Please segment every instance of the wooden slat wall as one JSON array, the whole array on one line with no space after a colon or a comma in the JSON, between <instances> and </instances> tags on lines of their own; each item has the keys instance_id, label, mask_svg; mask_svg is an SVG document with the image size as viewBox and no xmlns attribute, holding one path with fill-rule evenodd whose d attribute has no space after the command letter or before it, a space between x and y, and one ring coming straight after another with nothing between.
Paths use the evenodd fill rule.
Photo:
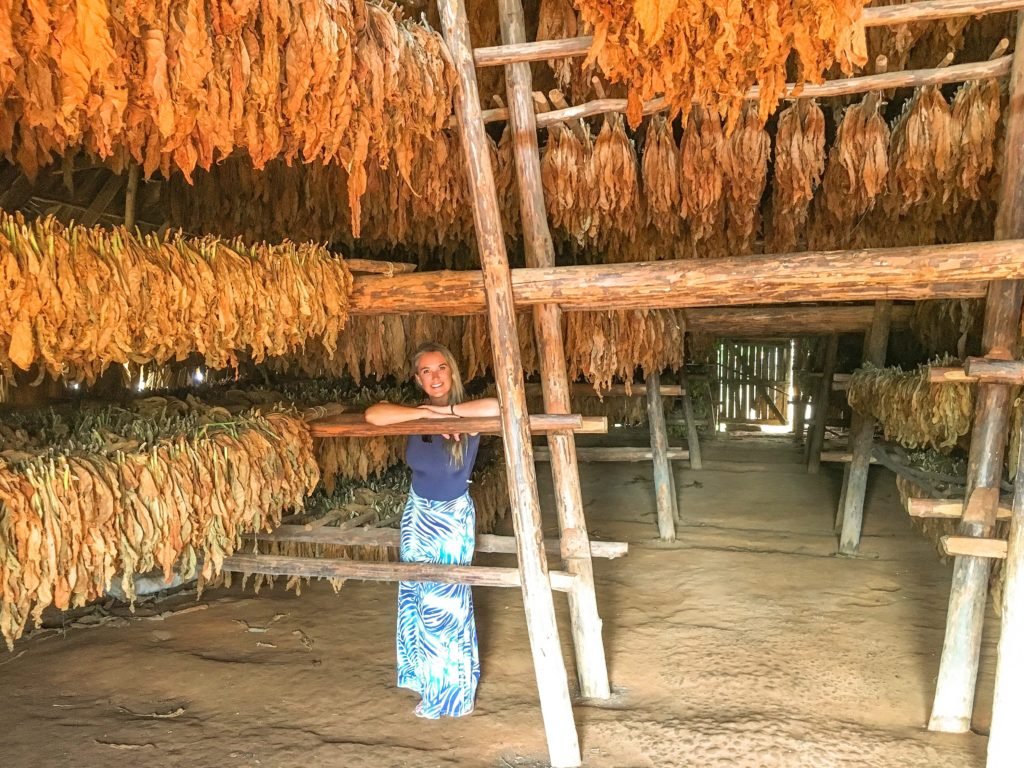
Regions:
<instances>
[{"instance_id":1,"label":"wooden slat wall","mask_svg":"<svg viewBox=\"0 0 1024 768\"><path fill-rule=\"evenodd\" d=\"M722 340L718 348L720 419L726 423L758 423L778 425L783 423L765 400L764 395L765 387L779 413L787 414L790 381L791 345L790 340L762 341Z\"/></svg>"}]
</instances>

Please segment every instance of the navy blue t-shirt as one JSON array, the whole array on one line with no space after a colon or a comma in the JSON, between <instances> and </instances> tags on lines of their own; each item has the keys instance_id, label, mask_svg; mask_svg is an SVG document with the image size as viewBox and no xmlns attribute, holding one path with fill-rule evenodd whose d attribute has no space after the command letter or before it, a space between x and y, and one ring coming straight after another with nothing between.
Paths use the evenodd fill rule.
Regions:
<instances>
[{"instance_id":1,"label":"navy blue t-shirt","mask_svg":"<svg viewBox=\"0 0 1024 768\"><path fill-rule=\"evenodd\" d=\"M452 467L449 455L445 448L446 439L439 435L420 436L416 435L409 436L406 449L406 461L412 471L412 490L420 497L436 501L448 501L458 498L467 492L469 480L477 457L481 436L462 434L459 438L464 445L464 461L461 468Z\"/></svg>"}]
</instances>

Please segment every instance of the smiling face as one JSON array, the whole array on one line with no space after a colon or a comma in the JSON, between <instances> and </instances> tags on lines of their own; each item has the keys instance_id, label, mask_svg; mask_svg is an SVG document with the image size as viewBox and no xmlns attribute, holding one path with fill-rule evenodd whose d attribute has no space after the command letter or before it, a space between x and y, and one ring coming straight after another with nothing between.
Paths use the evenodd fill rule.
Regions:
<instances>
[{"instance_id":1,"label":"smiling face","mask_svg":"<svg viewBox=\"0 0 1024 768\"><path fill-rule=\"evenodd\" d=\"M452 385L452 371L444 355L437 351L427 351L420 355L416 362L415 378L434 405L447 405Z\"/></svg>"}]
</instances>

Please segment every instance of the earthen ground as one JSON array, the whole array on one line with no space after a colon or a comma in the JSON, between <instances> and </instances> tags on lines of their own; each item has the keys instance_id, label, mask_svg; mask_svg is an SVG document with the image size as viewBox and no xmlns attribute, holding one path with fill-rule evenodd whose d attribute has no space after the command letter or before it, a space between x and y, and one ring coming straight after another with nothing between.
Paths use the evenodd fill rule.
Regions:
<instances>
[{"instance_id":1,"label":"earthen ground","mask_svg":"<svg viewBox=\"0 0 1024 768\"><path fill-rule=\"evenodd\" d=\"M810 477L798 466L799 452L785 439L720 439L706 448L708 470L675 470L682 510L677 544L657 542L650 464L584 465L581 478L592 535L631 543L628 558L596 562L598 595L614 695L610 702L576 700L575 714L585 765L594 768L666 766L968 768L984 766L998 623L989 617L974 733L942 736L925 730L941 648L950 574L929 543L913 532L899 505L891 473L872 470L861 557L836 558L832 524L842 472L835 464ZM327 584L311 584L297 596L280 588L254 597L237 589L208 592L191 612L159 614L195 602L191 594L140 605L136 616L123 624L36 634L0 657L4 726L0 738L0 764L3 768L134 766L355 767L544 766L547 753L519 591L476 589L483 677L474 714L461 720L425 721L413 717L414 695L394 687L395 584L350 583L335 595ZM555 531L547 465L538 465L548 531ZM574 680L564 597L556 596L565 658ZM714 471L715 458L763 464L760 471ZM509 556L480 556L483 562L511 564Z\"/></svg>"}]
</instances>

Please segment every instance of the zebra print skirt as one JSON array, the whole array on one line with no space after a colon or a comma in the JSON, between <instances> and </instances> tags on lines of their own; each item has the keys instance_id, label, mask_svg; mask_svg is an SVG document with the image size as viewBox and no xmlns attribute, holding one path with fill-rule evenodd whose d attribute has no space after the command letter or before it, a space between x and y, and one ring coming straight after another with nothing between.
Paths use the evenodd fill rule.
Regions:
<instances>
[{"instance_id":1,"label":"zebra print skirt","mask_svg":"<svg viewBox=\"0 0 1024 768\"><path fill-rule=\"evenodd\" d=\"M399 582L397 634L398 686L417 691L423 699L415 711L419 716L434 719L444 716L460 716L472 713L480 669L471 587L467 585L424 582ZM471 564L475 546L475 508L468 493L454 500L443 502L422 498L410 491L401 523L400 557L402 561L459 565Z\"/></svg>"}]
</instances>

